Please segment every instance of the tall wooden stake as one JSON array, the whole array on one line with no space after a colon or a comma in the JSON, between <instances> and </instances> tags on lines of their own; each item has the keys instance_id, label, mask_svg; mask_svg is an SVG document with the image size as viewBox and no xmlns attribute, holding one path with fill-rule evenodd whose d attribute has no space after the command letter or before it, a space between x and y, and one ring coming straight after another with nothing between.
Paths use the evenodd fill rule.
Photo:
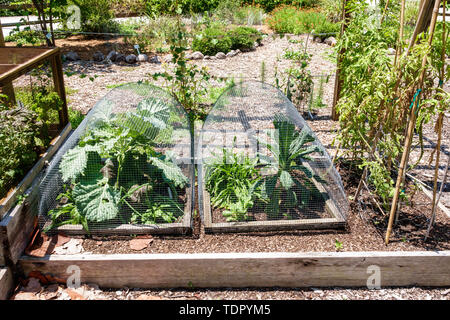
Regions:
<instances>
[{"instance_id":1,"label":"tall wooden stake","mask_svg":"<svg viewBox=\"0 0 450 320\"><path fill-rule=\"evenodd\" d=\"M334 92L332 108L332 115L331 113L332 120L336 121L340 118L336 110L336 105L340 97L340 93L342 85L342 80L340 76L340 72L342 63L342 57L345 51L342 47L338 54L337 61L337 66L335 80ZM346 9L347 0L342 0L342 23L340 33L340 38L342 38L348 23L349 16Z\"/></svg>"},{"instance_id":2,"label":"tall wooden stake","mask_svg":"<svg viewBox=\"0 0 450 320\"><path fill-rule=\"evenodd\" d=\"M434 224L436 213L436 208L439 201L440 195L443 189L445 182L448 170L448 163L445 173L444 177L439 194L439 196L437 199L437 184L439 172L440 154L441 143L442 137L442 130L444 118L444 113L440 112L437 122L437 128L438 138L436 148L436 157L434 177L431 217L425 238L425 242L429 235L431 228ZM443 45L441 53L442 67L440 71L439 82L439 87L442 88L445 75L445 62L446 40L446 27L445 23L446 7L446 0L443 0L443 22L442 45ZM450 162L450 155L449 160Z\"/></svg>"},{"instance_id":3,"label":"tall wooden stake","mask_svg":"<svg viewBox=\"0 0 450 320\"><path fill-rule=\"evenodd\" d=\"M418 100L412 105L408 127L404 144L404 148L401 160L393 198L392 202L387 230L385 240L386 245L388 244L396 211L400 193L400 189L403 184L403 180L412 141L412 138L416 122L416 114L419 104L419 99L415 99ZM439 8L440 4L440 0L435 0L431 24L429 30L429 45L431 45L435 28ZM423 85L426 70L425 68L427 61L427 55L424 55L422 62L422 69L418 84L420 89ZM426 6L427 3L432 1L424 1L422 9ZM416 24L415 33L418 27Z\"/></svg>"}]
</instances>

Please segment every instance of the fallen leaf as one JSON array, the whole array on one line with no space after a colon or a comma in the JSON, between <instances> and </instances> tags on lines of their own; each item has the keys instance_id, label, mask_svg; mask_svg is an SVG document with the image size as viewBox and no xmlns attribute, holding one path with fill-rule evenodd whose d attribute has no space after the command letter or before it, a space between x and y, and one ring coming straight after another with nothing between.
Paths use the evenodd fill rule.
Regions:
<instances>
[{"instance_id":1,"label":"fallen leaf","mask_svg":"<svg viewBox=\"0 0 450 320\"><path fill-rule=\"evenodd\" d=\"M51 244L51 240L49 239L42 243L42 244L39 248L33 249L27 252L27 255L37 257L43 257L50 252L49 248Z\"/></svg>"},{"instance_id":2,"label":"fallen leaf","mask_svg":"<svg viewBox=\"0 0 450 320\"><path fill-rule=\"evenodd\" d=\"M74 290L68 288L63 291L69 296L71 300L86 300L83 295L80 294Z\"/></svg>"},{"instance_id":3,"label":"fallen leaf","mask_svg":"<svg viewBox=\"0 0 450 320\"><path fill-rule=\"evenodd\" d=\"M76 254L80 253L84 251L82 244L83 240L81 239L75 239L73 238L63 245L59 247L56 247L53 252L56 254L66 255L69 254Z\"/></svg>"},{"instance_id":4,"label":"fallen leaf","mask_svg":"<svg viewBox=\"0 0 450 320\"><path fill-rule=\"evenodd\" d=\"M130 240L129 244L131 249L134 250L139 251L144 249L148 247L148 245L154 240L152 239L132 239L134 240Z\"/></svg>"},{"instance_id":5,"label":"fallen leaf","mask_svg":"<svg viewBox=\"0 0 450 320\"><path fill-rule=\"evenodd\" d=\"M12 300L39 300L39 299L36 294L35 294L31 292L20 292L18 293L12 297Z\"/></svg>"},{"instance_id":6,"label":"fallen leaf","mask_svg":"<svg viewBox=\"0 0 450 320\"><path fill-rule=\"evenodd\" d=\"M62 234L57 234L59 235L54 236L54 240L56 240L56 242L55 246L58 247L59 247L65 244L71 240L71 238L66 236Z\"/></svg>"},{"instance_id":7,"label":"fallen leaf","mask_svg":"<svg viewBox=\"0 0 450 320\"><path fill-rule=\"evenodd\" d=\"M158 296L155 296L143 294L141 295L140 296L135 299L137 300L162 300L162 298Z\"/></svg>"}]
</instances>

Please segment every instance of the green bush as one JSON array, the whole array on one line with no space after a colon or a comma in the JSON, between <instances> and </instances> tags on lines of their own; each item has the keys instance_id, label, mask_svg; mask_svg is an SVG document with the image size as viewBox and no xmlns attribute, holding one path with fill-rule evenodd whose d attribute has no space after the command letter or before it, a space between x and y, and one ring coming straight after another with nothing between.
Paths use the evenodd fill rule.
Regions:
<instances>
[{"instance_id":1,"label":"green bush","mask_svg":"<svg viewBox=\"0 0 450 320\"><path fill-rule=\"evenodd\" d=\"M80 9L81 15L81 32L93 32L102 33L117 32L119 29L119 24L113 19L115 18L111 0L70 0L68 4L73 4L77 5ZM67 21L63 21L63 25L67 26ZM69 17L65 17L66 19Z\"/></svg>"},{"instance_id":2,"label":"green bush","mask_svg":"<svg viewBox=\"0 0 450 320\"><path fill-rule=\"evenodd\" d=\"M319 0L244 0L243 2L250 5L254 5L259 6L265 10L266 12L270 12L276 8L276 7L284 5L291 5L296 7L309 8L314 7L318 4Z\"/></svg>"},{"instance_id":3,"label":"green bush","mask_svg":"<svg viewBox=\"0 0 450 320\"><path fill-rule=\"evenodd\" d=\"M214 10L219 4L220 0L179 0L178 5L181 9L183 14L192 13L200 13ZM177 9L176 6L176 1L172 0L146 0L146 9L147 13L152 14L175 14Z\"/></svg>"},{"instance_id":4,"label":"green bush","mask_svg":"<svg viewBox=\"0 0 450 320\"><path fill-rule=\"evenodd\" d=\"M333 32L339 29L338 25L328 21L325 15L319 12L313 11L304 11L292 6L283 6L274 10L271 15L267 20L269 27L277 33L290 33L297 34L308 33L313 30L317 33L326 31L327 32Z\"/></svg>"},{"instance_id":5,"label":"green bush","mask_svg":"<svg viewBox=\"0 0 450 320\"><path fill-rule=\"evenodd\" d=\"M233 44L231 37L229 35L225 29L218 26L214 26L205 29L199 34L195 36L191 46L194 51L199 51L206 55L214 55L220 52L226 53L229 52Z\"/></svg>"},{"instance_id":6,"label":"green bush","mask_svg":"<svg viewBox=\"0 0 450 320\"><path fill-rule=\"evenodd\" d=\"M6 195L9 189L29 170L36 160L38 155L36 146L35 139L40 133L40 123L36 122L37 116L35 112L22 108L17 108L9 110L0 110L0 198Z\"/></svg>"},{"instance_id":7,"label":"green bush","mask_svg":"<svg viewBox=\"0 0 450 320\"><path fill-rule=\"evenodd\" d=\"M246 50L252 48L255 42L261 43L262 37L262 33L256 29L251 27L241 26L229 31L228 33L232 41L232 45L231 49L236 50L234 49Z\"/></svg>"}]
</instances>

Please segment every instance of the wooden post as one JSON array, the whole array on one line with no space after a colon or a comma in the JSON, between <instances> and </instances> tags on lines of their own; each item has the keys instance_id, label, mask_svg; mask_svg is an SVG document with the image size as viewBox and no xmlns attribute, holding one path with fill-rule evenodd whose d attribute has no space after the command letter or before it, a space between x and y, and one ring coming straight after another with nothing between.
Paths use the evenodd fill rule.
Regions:
<instances>
[{"instance_id":1,"label":"wooden post","mask_svg":"<svg viewBox=\"0 0 450 320\"><path fill-rule=\"evenodd\" d=\"M7 105L12 106L16 104L16 102L14 90L12 83L13 82L8 82L1 88L1 92L9 97L8 98L6 101L4 101ZM0 46L5 46L5 42L4 40L2 26L0 20Z\"/></svg>"},{"instance_id":2,"label":"wooden post","mask_svg":"<svg viewBox=\"0 0 450 320\"><path fill-rule=\"evenodd\" d=\"M59 128L62 129L69 123L69 120L67 107L67 103L65 91L64 81L62 69L62 62L59 49L56 54L51 57L51 64L54 84L55 90L60 97L63 103L62 109L59 112Z\"/></svg>"},{"instance_id":3,"label":"wooden post","mask_svg":"<svg viewBox=\"0 0 450 320\"><path fill-rule=\"evenodd\" d=\"M404 148L399 168L394 195L392 202L387 230L385 240L386 246L389 242L389 238L392 231L392 228L399 198L400 190L402 185L409 156L412 139L416 122L416 115L419 105L419 100L417 97L417 101L412 105L408 127L404 144ZM431 45L435 28L439 8L440 0L434 0L434 9L429 31L429 45ZM424 80L426 69L425 67L427 62L427 55L424 55L422 62L422 71L418 83L420 88L422 87ZM433 1L424 1L421 11L428 3ZM415 32L419 27L417 24L415 30Z\"/></svg>"},{"instance_id":4,"label":"wooden post","mask_svg":"<svg viewBox=\"0 0 450 320\"><path fill-rule=\"evenodd\" d=\"M342 61L342 57L345 51L342 47L338 54L337 61L337 67L335 79L334 94L333 98L332 111L332 115L331 113L332 120L336 121L340 118L336 110L336 105L340 97L340 93L342 86L342 80L340 76L340 73ZM341 26L340 35L341 39L343 35L347 26L349 16L347 12L346 13L346 8L347 0L342 0L342 20L343 22Z\"/></svg>"}]
</instances>

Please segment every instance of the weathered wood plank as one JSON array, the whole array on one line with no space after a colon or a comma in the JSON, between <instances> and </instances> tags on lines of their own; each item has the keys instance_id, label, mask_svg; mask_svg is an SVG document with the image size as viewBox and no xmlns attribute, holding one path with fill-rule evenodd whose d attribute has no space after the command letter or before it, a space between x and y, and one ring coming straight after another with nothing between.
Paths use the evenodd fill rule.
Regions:
<instances>
[{"instance_id":1,"label":"weathered wood plank","mask_svg":"<svg viewBox=\"0 0 450 320\"><path fill-rule=\"evenodd\" d=\"M8 299L13 289L14 285L14 281L12 273L10 269L8 268L0 268L0 300L4 300Z\"/></svg>"},{"instance_id":2,"label":"weathered wood plank","mask_svg":"<svg viewBox=\"0 0 450 320\"><path fill-rule=\"evenodd\" d=\"M37 181L35 181L33 185L26 191L25 195L27 196L23 203L17 205L6 215L4 219L0 221L0 243L4 244L3 251L5 257L7 254L13 264L16 264L18 260L27 246L32 232L36 225L37 215L36 217L37 207L38 195ZM2 261L4 265L6 261ZM0 260L0 265L3 264Z\"/></svg>"},{"instance_id":3,"label":"weathered wood plank","mask_svg":"<svg viewBox=\"0 0 450 320\"><path fill-rule=\"evenodd\" d=\"M22 194L31 184L36 177L42 169L47 161L55 154L66 138L71 131L71 124L69 123L59 135L50 143L50 147L47 149L46 153L43 154L39 160L22 180L14 190L7 195L0 203L0 218L2 218L13 206L16 201L18 196Z\"/></svg>"},{"instance_id":4,"label":"weathered wood plank","mask_svg":"<svg viewBox=\"0 0 450 320\"><path fill-rule=\"evenodd\" d=\"M381 286L450 286L450 251L439 252L340 252L318 253L285 253L281 252L265 253L214 253L192 254L128 254L106 255L72 255L62 256L52 255L41 258L22 256L20 263L26 275L32 271L39 271L45 274L52 274L55 278L66 279L71 275L66 273L68 265L77 265L81 271L81 283L95 283L104 288L136 287L143 288L210 287L315 287L327 286L354 287L366 286L368 278L374 273L367 269L370 265L380 267Z\"/></svg>"}]
</instances>

